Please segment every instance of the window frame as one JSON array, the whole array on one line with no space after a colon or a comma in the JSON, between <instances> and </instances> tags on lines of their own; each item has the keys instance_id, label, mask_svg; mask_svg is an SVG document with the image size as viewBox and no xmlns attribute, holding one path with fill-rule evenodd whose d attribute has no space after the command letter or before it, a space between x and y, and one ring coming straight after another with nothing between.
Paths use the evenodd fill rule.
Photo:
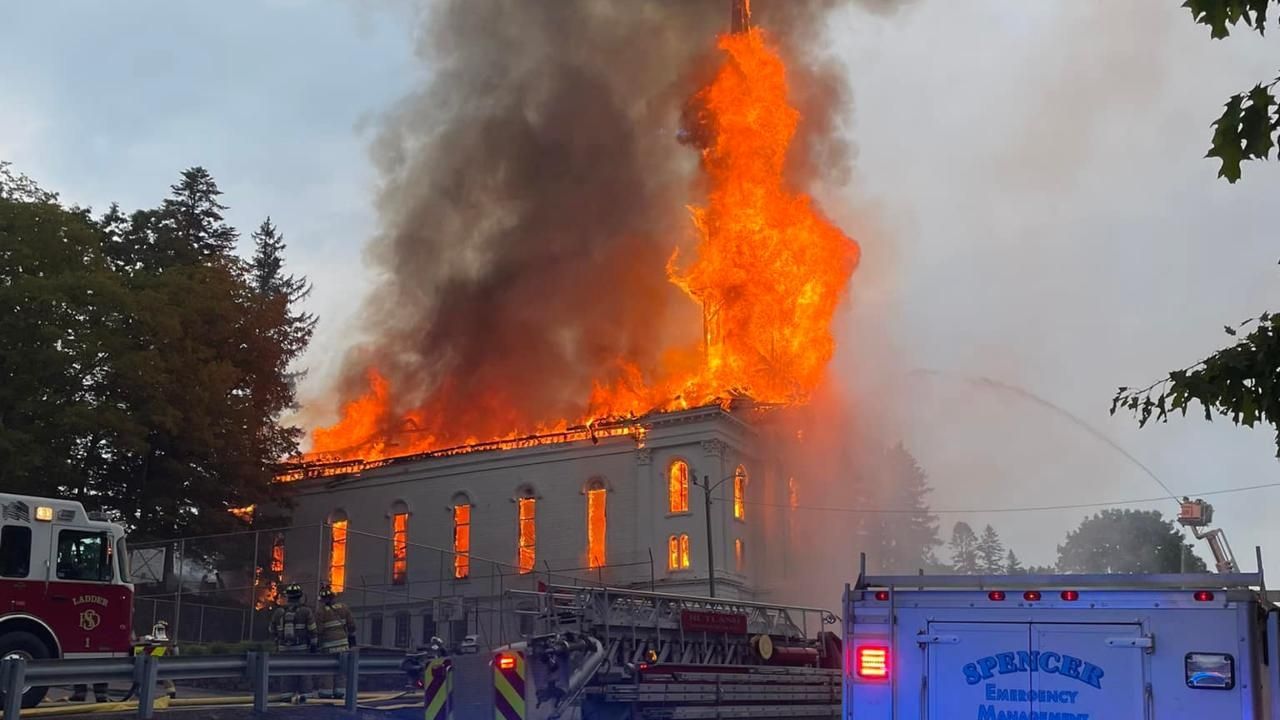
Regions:
<instances>
[{"instance_id":1,"label":"window frame","mask_svg":"<svg viewBox=\"0 0 1280 720\"><path fill-rule=\"evenodd\" d=\"M667 543L668 571L673 572L687 571L691 569L690 537L688 533L674 533L669 535Z\"/></svg>"},{"instance_id":2,"label":"window frame","mask_svg":"<svg viewBox=\"0 0 1280 720\"><path fill-rule=\"evenodd\" d=\"M732 513L734 520L741 522L746 522L745 506L746 487L748 483L748 475L744 465L739 464L735 470L733 477L732 488Z\"/></svg>"},{"instance_id":3,"label":"window frame","mask_svg":"<svg viewBox=\"0 0 1280 720\"><path fill-rule=\"evenodd\" d=\"M607 549L608 509L607 495L609 491L602 481L597 479L590 482L585 490L586 504L587 564L588 568L593 570L605 567L608 563ZM594 502L597 498L599 502L600 528L597 537L597 531L593 526ZM599 547L593 547L598 543Z\"/></svg>"},{"instance_id":4,"label":"window frame","mask_svg":"<svg viewBox=\"0 0 1280 720\"><path fill-rule=\"evenodd\" d=\"M682 458L674 458L667 468L666 476L668 496L667 508L669 516L687 515L691 513L690 482L692 470L688 462ZM676 495L676 480L674 476L677 468L683 468L683 477L680 482L681 486L679 496ZM682 507L677 506L677 496L682 502Z\"/></svg>"},{"instance_id":5,"label":"window frame","mask_svg":"<svg viewBox=\"0 0 1280 720\"><path fill-rule=\"evenodd\" d=\"M537 550L537 497L527 495L516 498L517 512L517 567L520 574L529 574L536 568ZM524 517L526 505L529 510L528 517Z\"/></svg>"},{"instance_id":6,"label":"window frame","mask_svg":"<svg viewBox=\"0 0 1280 720\"><path fill-rule=\"evenodd\" d=\"M393 616L393 646L397 648L407 649L410 644L412 635L411 616L410 612L406 610L396 612Z\"/></svg>"},{"instance_id":7,"label":"window frame","mask_svg":"<svg viewBox=\"0 0 1280 720\"><path fill-rule=\"evenodd\" d=\"M25 564L20 566L23 571L21 575L6 573L7 567L0 562L0 577L17 580L30 578L31 574L33 539L32 529L29 525L8 524L0 527L0 557L6 557L5 550L13 540L4 537L11 529L25 533L25 543L26 547Z\"/></svg>"},{"instance_id":8,"label":"window frame","mask_svg":"<svg viewBox=\"0 0 1280 720\"><path fill-rule=\"evenodd\" d=\"M335 513L329 522L330 532L329 553L327 573L328 584L335 593L340 593L344 591L346 586L346 571L348 562L348 533L350 525L348 517L343 513ZM340 563L336 560L340 556Z\"/></svg>"},{"instance_id":9,"label":"window frame","mask_svg":"<svg viewBox=\"0 0 1280 720\"><path fill-rule=\"evenodd\" d=\"M55 578L60 581L73 582L90 582L108 584L115 580L114 555L114 541L109 532L96 530L84 530L73 528L60 528L55 539ZM82 540L93 536L99 540L101 548L98 566L99 570L98 577L93 579L78 577L68 577L63 574L61 558L63 553L63 536L70 535L80 535ZM107 576L102 578L104 568Z\"/></svg>"},{"instance_id":10,"label":"window frame","mask_svg":"<svg viewBox=\"0 0 1280 720\"><path fill-rule=\"evenodd\" d=\"M392 586L403 586L407 584L408 570L407 564L408 542L408 525L410 513L406 510L393 510L391 517L391 563L390 578Z\"/></svg>"},{"instance_id":11,"label":"window frame","mask_svg":"<svg viewBox=\"0 0 1280 720\"><path fill-rule=\"evenodd\" d=\"M474 505L466 498L460 498L451 508L453 528L453 551L454 581L466 580L470 577L471 561L471 528L474 511ZM465 508L465 518L460 518L460 511ZM464 527L466 532L460 532Z\"/></svg>"}]
</instances>

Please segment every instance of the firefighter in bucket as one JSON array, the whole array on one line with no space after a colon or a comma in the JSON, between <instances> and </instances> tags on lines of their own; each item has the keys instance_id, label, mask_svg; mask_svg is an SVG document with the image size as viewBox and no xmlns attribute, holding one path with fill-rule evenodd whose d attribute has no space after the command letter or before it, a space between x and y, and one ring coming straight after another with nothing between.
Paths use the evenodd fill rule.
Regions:
<instances>
[{"instance_id":1,"label":"firefighter in bucket","mask_svg":"<svg viewBox=\"0 0 1280 720\"><path fill-rule=\"evenodd\" d=\"M317 611L317 623L320 634L319 645L321 652L336 654L346 652L356 645L356 626L353 614L347 606L339 601L337 595L329 585L324 585L319 592L321 601ZM321 677L319 697L343 698L345 693L345 677L340 673L335 675Z\"/></svg>"},{"instance_id":2,"label":"firefighter in bucket","mask_svg":"<svg viewBox=\"0 0 1280 720\"><path fill-rule=\"evenodd\" d=\"M315 615L311 609L305 605L302 587L296 583L287 584L284 593L287 604L276 609L271 619L271 630L279 653L286 654L316 652L318 637ZM311 677L304 675L285 677L286 688L290 693L290 700L294 703L305 702L311 690Z\"/></svg>"}]
</instances>

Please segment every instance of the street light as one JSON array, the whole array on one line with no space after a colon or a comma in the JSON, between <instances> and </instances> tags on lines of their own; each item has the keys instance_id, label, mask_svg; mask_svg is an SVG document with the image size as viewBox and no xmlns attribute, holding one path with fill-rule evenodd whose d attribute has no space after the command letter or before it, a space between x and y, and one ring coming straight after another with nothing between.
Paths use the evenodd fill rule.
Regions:
<instances>
[{"instance_id":1,"label":"street light","mask_svg":"<svg viewBox=\"0 0 1280 720\"><path fill-rule=\"evenodd\" d=\"M702 483L700 485L695 478L694 484L704 490L705 496L705 501L704 505L707 536L708 575L709 589L709 597L716 598L714 559L711 515L712 493L725 482L739 476L741 472L735 472L734 474L720 479L716 484L710 485L709 476L704 474Z\"/></svg>"}]
</instances>

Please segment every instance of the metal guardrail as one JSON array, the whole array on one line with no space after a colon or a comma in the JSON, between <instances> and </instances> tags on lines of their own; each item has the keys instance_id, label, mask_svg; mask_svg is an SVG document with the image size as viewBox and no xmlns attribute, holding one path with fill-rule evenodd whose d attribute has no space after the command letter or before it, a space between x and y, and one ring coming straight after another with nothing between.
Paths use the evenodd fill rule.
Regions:
<instances>
[{"instance_id":1,"label":"metal guardrail","mask_svg":"<svg viewBox=\"0 0 1280 720\"><path fill-rule=\"evenodd\" d=\"M347 712L356 713L360 676L400 674L403 658L398 656L361 657L358 649L343 654L277 654L250 652L243 655L190 657L141 655L111 659L84 659L28 660L18 657L0 659L0 686L4 693L4 719L9 720L19 718L23 691L25 687L88 684L107 682L131 682L136 685L138 696L138 717L150 720L154 715L157 686L160 681L230 678L247 678L252 686L254 712L261 715L267 711L270 678L343 674L346 680L344 707Z\"/></svg>"}]
</instances>

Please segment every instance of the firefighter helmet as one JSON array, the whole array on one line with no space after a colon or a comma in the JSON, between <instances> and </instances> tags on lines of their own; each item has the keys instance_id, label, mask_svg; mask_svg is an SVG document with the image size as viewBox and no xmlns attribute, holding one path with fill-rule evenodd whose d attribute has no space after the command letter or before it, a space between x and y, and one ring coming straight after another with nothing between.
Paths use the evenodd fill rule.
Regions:
<instances>
[{"instance_id":1,"label":"firefighter helmet","mask_svg":"<svg viewBox=\"0 0 1280 720\"><path fill-rule=\"evenodd\" d=\"M300 599L303 594L303 590L300 584L296 583L289 583L284 590L284 594L287 599L294 600Z\"/></svg>"},{"instance_id":2,"label":"firefighter helmet","mask_svg":"<svg viewBox=\"0 0 1280 720\"><path fill-rule=\"evenodd\" d=\"M326 602L331 602L336 598L336 594L330 585L326 584L321 586L319 593L320 599Z\"/></svg>"}]
</instances>

